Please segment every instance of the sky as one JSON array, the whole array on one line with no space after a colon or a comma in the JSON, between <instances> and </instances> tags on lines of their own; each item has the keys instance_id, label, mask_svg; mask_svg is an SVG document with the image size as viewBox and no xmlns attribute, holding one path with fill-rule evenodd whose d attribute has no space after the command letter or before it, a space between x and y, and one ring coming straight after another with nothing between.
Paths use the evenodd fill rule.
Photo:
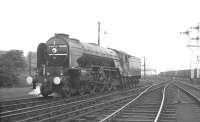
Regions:
<instances>
[{"instance_id":1,"label":"sky","mask_svg":"<svg viewBox=\"0 0 200 122\"><path fill-rule=\"evenodd\" d=\"M185 31L192 26L196 26L200 21L200 0L0 0L0 41L1 43L0 50L18 49L23 50L26 55L28 51L36 51L38 44L42 42L45 42L56 33L64 33L69 34L71 38L76 38L83 42L90 43L97 43L97 34L98 20L101 24L101 46L121 50L130 54L141 58L146 56L146 62L148 67L156 69L160 71L182 69L186 69L190 68L191 50L186 47L188 43L188 37L179 33ZM107 34L102 33L106 30Z\"/></svg>"}]
</instances>

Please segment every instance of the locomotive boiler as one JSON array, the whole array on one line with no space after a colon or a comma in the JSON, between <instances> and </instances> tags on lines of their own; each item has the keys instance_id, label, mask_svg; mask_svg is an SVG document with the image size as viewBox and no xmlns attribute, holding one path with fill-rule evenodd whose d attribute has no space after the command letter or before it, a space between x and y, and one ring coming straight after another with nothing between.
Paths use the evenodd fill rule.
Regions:
<instances>
[{"instance_id":1,"label":"locomotive boiler","mask_svg":"<svg viewBox=\"0 0 200 122\"><path fill-rule=\"evenodd\" d=\"M34 81L39 82L42 84L40 88L41 94L45 97L55 92L60 94L63 96L69 96L78 94L80 95L88 93L92 94L97 92L101 92L114 90L118 89L134 87L138 83L141 76L141 60L124 52L113 49L108 48L104 48L95 44L89 43L83 43L76 39L70 38L69 35L63 34L54 34L56 35L49 39L46 43L39 43L37 50L37 72L35 77L34 75Z\"/></svg>"}]
</instances>

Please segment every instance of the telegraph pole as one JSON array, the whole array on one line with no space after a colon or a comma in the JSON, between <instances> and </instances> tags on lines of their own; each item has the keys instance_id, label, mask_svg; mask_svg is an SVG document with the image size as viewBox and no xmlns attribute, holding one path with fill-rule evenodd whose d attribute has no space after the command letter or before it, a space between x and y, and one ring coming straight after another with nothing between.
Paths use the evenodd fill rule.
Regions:
<instances>
[{"instance_id":1,"label":"telegraph pole","mask_svg":"<svg viewBox=\"0 0 200 122\"><path fill-rule=\"evenodd\" d=\"M144 80L146 76L146 58L144 57L143 56L144 60Z\"/></svg>"},{"instance_id":2,"label":"telegraph pole","mask_svg":"<svg viewBox=\"0 0 200 122\"><path fill-rule=\"evenodd\" d=\"M31 65L32 55L31 57L32 54L30 50L28 58L29 64L29 74L31 77L31 67L32 69Z\"/></svg>"},{"instance_id":3,"label":"telegraph pole","mask_svg":"<svg viewBox=\"0 0 200 122\"><path fill-rule=\"evenodd\" d=\"M100 22L98 22L98 46L100 46Z\"/></svg>"}]
</instances>

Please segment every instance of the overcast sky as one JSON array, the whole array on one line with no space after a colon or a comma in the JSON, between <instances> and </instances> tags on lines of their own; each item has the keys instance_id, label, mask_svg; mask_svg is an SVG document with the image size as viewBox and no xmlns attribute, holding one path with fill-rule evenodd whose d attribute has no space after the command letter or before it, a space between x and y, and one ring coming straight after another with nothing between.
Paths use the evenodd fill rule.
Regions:
<instances>
[{"instance_id":1,"label":"overcast sky","mask_svg":"<svg viewBox=\"0 0 200 122\"><path fill-rule=\"evenodd\" d=\"M186 46L188 38L184 35L180 35L180 31L184 31L200 22L200 0L0 0L0 39L1 45L0 50L19 49L24 50L25 54L29 51L36 51L37 45L41 42L45 42L56 33L65 33L70 35L70 37L76 38L83 42L88 42L97 43L97 24L99 20L101 23L101 29L102 33L101 38L101 46L108 47L117 49L142 58L144 55L147 59L147 65L152 68L156 68L159 71L174 69L185 69L190 67L190 51ZM102 34L105 30L107 34Z\"/></svg>"}]
</instances>

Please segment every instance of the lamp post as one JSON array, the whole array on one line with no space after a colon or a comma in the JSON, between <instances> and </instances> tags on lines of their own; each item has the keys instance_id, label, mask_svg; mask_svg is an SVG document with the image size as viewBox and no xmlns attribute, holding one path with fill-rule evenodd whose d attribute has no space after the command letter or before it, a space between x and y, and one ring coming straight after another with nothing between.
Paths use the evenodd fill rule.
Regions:
<instances>
[{"instance_id":1,"label":"lamp post","mask_svg":"<svg viewBox=\"0 0 200 122\"><path fill-rule=\"evenodd\" d=\"M144 80L146 76L146 58L144 57L143 56L144 60Z\"/></svg>"},{"instance_id":2,"label":"lamp post","mask_svg":"<svg viewBox=\"0 0 200 122\"><path fill-rule=\"evenodd\" d=\"M98 46L100 46L100 22L98 22Z\"/></svg>"},{"instance_id":3,"label":"lamp post","mask_svg":"<svg viewBox=\"0 0 200 122\"><path fill-rule=\"evenodd\" d=\"M30 51L28 55L28 60L29 64L28 62L29 66L29 74L31 77L32 72L31 74L32 66L31 68L32 58L32 52Z\"/></svg>"}]
</instances>

